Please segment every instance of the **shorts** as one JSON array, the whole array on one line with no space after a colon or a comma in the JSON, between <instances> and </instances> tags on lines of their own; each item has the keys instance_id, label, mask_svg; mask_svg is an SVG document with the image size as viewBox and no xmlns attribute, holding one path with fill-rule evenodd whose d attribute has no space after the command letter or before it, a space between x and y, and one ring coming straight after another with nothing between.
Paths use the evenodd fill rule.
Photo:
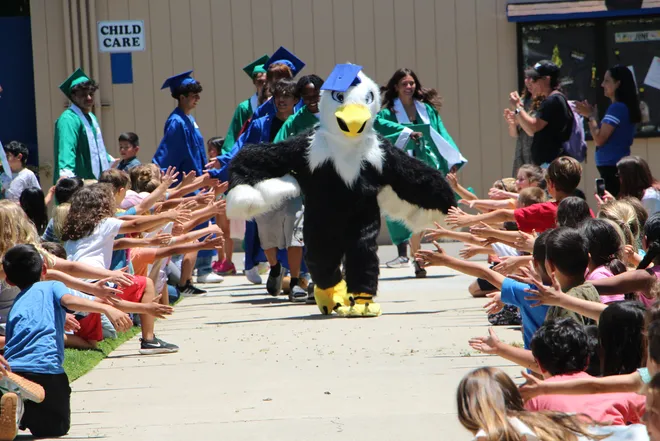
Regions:
<instances>
[{"instance_id":1,"label":"shorts","mask_svg":"<svg viewBox=\"0 0 660 441\"><path fill-rule=\"evenodd\" d=\"M133 284L127 287L121 286L117 288L122 292L117 296L124 300L137 303L140 303L146 288L147 278L143 276L133 275Z\"/></svg>"},{"instance_id":2,"label":"shorts","mask_svg":"<svg viewBox=\"0 0 660 441\"><path fill-rule=\"evenodd\" d=\"M255 218L257 224L259 239L264 250L273 248L282 249L286 249L290 247L303 247L302 233L303 213L304 209L301 198L297 197L288 201L281 207L276 210L265 213Z\"/></svg>"},{"instance_id":3,"label":"shorts","mask_svg":"<svg viewBox=\"0 0 660 441\"><path fill-rule=\"evenodd\" d=\"M88 341L101 341L104 339L103 330L101 319L101 315L98 313L89 313L87 316L79 320L80 328L73 334Z\"/></svg>"},{"instance_id":4,"label":"shorts","mask_svg":"<svg viewBox=\"0 0 660 441\"><path fill-rule=\"evenodd\" d=\"M481 291L498 291L498 289L488 281L484 279L478 278L476 279L477 283ZM490 267L491 271L496 265L491 265Z\"/></svg>"}]
</instances>

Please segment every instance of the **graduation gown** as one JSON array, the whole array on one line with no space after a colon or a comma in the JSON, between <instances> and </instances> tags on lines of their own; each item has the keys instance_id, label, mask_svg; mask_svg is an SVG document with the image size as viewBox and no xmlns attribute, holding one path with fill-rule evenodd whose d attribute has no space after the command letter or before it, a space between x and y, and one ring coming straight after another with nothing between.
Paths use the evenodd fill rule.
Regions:
<instances>
[{"instance_id":1,"label":"graduation gown","mask_svg":"<svg viewBox=\"0 0 660 441\"><path fill-rule=\"evenodd\" d=\"M280 142L290 137L301 133L314 127L320 120L312 113L308 110L307 106L304 106L293 115L288 118L282 126L274 139L274 143Z\"/></svg>"},{"instance_id":2,"label":"graduation gown","mask_svg":"<svg viewBox=\"0 0 660 441\"><path fill-rule=\"evenodd\" d=\"M68 170L73 172L75 176L84 179L97 179L93 172L92 165L92 161L98 161L100 170L103 170L101 158L97 157L93 158L91 156L89 143L84 125L80 118L73 110L69 108L62 113L55 123L54 136L54 166L53 181L55 184L59 180L61 170ZM95 126L92 121L93 114L85 114L95 135L96 135ZM113 159L108 155L107 159L110 163Z\"/></svg>"},{"instance_id":3,"label":"graduation gown","mask_svg":"<svg viewBox=\"0 0 660 441\"><path fill-rule=\"evenodd\" d=\"M246 100L245 100L238 105L235 111L228 129L222 151L222 153L226 153L230 152L238 137L244 125L252 116L254 112L258 107L258 97L256 93Z\"/></svg>"},{"instance_id":4,"label":"graduation gown","mask_svg":"<svg viewBox=\"0 0 660 441\"><path fill-rule=\"evenodd\" d=\"M164 130L164 135L154 155L152 161L159 166L162 170L166 170L170 166L175 166L180 173L187 172L196 171L197 176L201 176L207 162L204 140L195 119L192 115L187 115L177 107L169 116L165 123Z\"/></svg>"},{"instance_id":5,"label":"graduation gown","mask_svg":"<svg viewBox=\"0 0 660 441\"><path fill-rule=\"evenodd\" d=\"M449 169L448 161L441 155L434 143L424 143L423 147L424 151L416 155L421 160L435 169L442 171L445 176ZM454 150L459 151L455 143L445 128L440 116L434 107L426 103L423 103L429 118L429 124ZM391 240L396 245L409 241L412 235L412 233L403 223L387 218L386 221ZM377 131L396 146L403 149L408 141L408 138L403 131L392 125L384 125ZM385 108L380 111L378 115L378 119L392 123L396 123L402 126L409 126L409 124L400 124L395 111L393 109ZM423 123L422 119L418 112L416 119L418 123ZM464 163L457 163L459 167Z\"/></svg>"}]
</instances>

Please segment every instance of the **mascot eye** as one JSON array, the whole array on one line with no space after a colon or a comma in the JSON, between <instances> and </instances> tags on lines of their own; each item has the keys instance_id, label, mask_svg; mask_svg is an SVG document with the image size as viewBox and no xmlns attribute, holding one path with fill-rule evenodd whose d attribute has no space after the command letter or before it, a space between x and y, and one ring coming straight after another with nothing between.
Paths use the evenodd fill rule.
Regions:
<instances>
[{"instance_id":1,"label":"mascot eye","mask_svg":"<svg viewBox=\"0 0 660 441\"><path fill-rule=\"evenodd\" d=\"M374 100L374 95L373 91L369 91L365 99L365 100L367 104L371 104Z\"/></svg>"},{"instance_id":2,"label":"mascot eye","mask_svg":"<svg viewBox=\"0 0 660 441\"><path fill-rule=\"evenodd\" d=\"M339 103L343 103L345 98L345 96L343 92L332 92L332 98Z\"/></svg>"}]
</instances>

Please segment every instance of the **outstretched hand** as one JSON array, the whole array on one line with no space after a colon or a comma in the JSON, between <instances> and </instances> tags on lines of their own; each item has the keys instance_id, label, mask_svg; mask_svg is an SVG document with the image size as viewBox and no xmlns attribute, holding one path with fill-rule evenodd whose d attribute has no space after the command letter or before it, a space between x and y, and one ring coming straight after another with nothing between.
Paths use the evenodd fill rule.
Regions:
<instances>
[{"instance_id":1,"label":"outstretched hand","mask_svg":"<svg viewBox=\"0 0 660 441\"><path fill-rule=\"evenodd\" d=\"M434 241L439 239L445 236L448 232L448 230L446 229L441 225L437 222L434 222L436 229L427 229L424 235L424 239Z\"/></svg>"},{"instance_id":2,"label":"outstretched hand","mask_svg":"<svg viewBox=\"0 0 660 441\"><path fill-rule=\"evenodd\" d=\"M468 341L469 345L474 349L480 352L487 354L497 354L499 350L499 346L501 342L497 335L492 327L490 327L488 336L477 337L473 338Z\"/></svg>"},{"instance_id":3,"label":"outstretched hand","mask_svg":"<svg viewBox=\"0 0 660 441\"><path fill-rule=\"evenodd\" d=\"M530 295L525 297L525 300L536 303L530 303L530 307L536 307L544 305L556 306L560 306L562 297L566 295L562 292L560 284L557 280L554 272L549 275L551 282L551 286L546 286L536 276L532 275L530 269L524 268L522 276L510 276L515 280L536 287L536 289L531 288L524 290Z\"/></svg>"},{"instance_id":4,"label":"outstretched hand","mask_svg":"<svg viewBox=\"0 0 660 441\"><path fill-rule=\"evenodd\" d=\"M484 305L483 308L486 309L486 313L490 315L500 312L504 308L504 304L501 300L501 294L500 292L490 293L485 296L492 299Z\"/></svg>"},{"instance_id":5,"label":"outstretched hand","mask_svg":"<svg viewBox=\"0 0 660 441\"><path fill-rule=\"evenodd\" d=\"M448 212L448 214L445 219L447 224L453 228L458 228L468 226L471 224L471 219L473 216L467 214L460 209L456 207L451 207Z\"/></svg>"},{"instance_id":6,"label":"outstretched hand","mask_svg":"<svg viewBox=\"0 0 660 441\"><path fill-rule=\"evenodd\" d=\"M434 241L433 243L436 248L436 251L428 250L420 250L414 255L415 259L421 267L436 266L442 266L446 262L448 257L444 251L437 242Z\"/></svg>"},{"instance_id":7,"label":"outstretched hand","mask_svg":"<svg viewBox=\"0 0 660 441\"><path fill-rule=\"evenodd\" d=\"M544 388L544 381L540 380L532 375L523 370L521 375L525 378L526 382L519 387L519 391L522 397L525 402L531 399L541 395L545 395Z\"/></svg>"}]
</instances>

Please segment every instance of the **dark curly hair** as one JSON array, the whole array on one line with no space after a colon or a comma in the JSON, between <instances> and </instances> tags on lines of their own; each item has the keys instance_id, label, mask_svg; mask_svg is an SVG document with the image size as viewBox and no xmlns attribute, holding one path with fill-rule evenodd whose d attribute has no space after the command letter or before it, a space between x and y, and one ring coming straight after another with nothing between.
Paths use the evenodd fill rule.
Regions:
<instances>
[{"instance_id":1,"label":"dark curly hair","mask_svg":"<svg viewBox=\"0 0 660 441\"><path fill-rule=\"evenodd\" d=\"M78 84L71 88L70 92L70 96L75 95L78 91L82 90L86 90L89 92L93 93L97 91L99 87L97 83L93 80L89 80Z\"/></svg>"},{"instance_id":2,"label":"dark curly hair","mask_svg":"<svg viewBox=\"0 0 660 441\"><path fill-rule=\"evenodd\" d=\"M300 97L297 93L296 83L294 81L286 79L282 79L274 83L270 87L270 92L273 97L277 95L280 96L291 96L297 99Z\"/></svg>"},{"instance_id":3,"label":"dark curly hair","mask_svg":"<svg viewBox=\"0 0 660 441\"><path fill-rule=\"evenodd\" d=\"M541 368L553 375L565 375L584 371L588 364L590 352L588 336L583 325L571 318L565 318L554 320L548 320L536 331L531 342L531 350L534 357L538 362Z\"/></svg>"},{"instance_id":4,"label":"dark curly hair","mask_svg":"<svg viewBox=\"0 0 660 441\"><path fill-rule=\"evenodd\" d=\"M62 241L74 240L78 240L91 235L100 222L105 219L114 216L115 208L115 200L111 184L103 183L97 183L81 189L75 193L71 200L71 207L68 215L62 230Z\"/></svg>"},{"instance_id":5,"label":"dark curly hair","mask_svg":"<svg viewBox=\"0 0 660 441\"><path fill-rule=\"evenodd\" d=\"M173 98L178 100L181 96L185 95L186 96L190 94L197 94L202 92L203 88L199 82L195 81L196 82L185 84L187 85L181 85L175 88L171 95Z\"/></svg>"},{"instance_id":6,"label":"dark curly hair","mask_svg":"<svg viewBox=\"0 0 660 441\"><path fill-rule=\"evenodd\" d=\"M442 99L437 90L424 88L413 70L406 68L399 68L390 79L385 87L381 88L381 92L384 93L382 108L393 109L394 101L398 96L396 87L401 79L409 75L415 80L415 90L413 98L425 103L432 105L436 110L440 110L442 103Z\"/></svg>"},{"instance_id":7,"label":"dark curly hair","mask_svg":"<svg viewBox=\"0 0 660 441\"><path fill-rule=\"evenodd\" d=\"M309 75L305 75L299 79L296 85L296 95L301 96L303 90L307 85L312 84L317 90L320 89L324 82L322 78L314 74Z\"/></svg>"}]
</instances>

